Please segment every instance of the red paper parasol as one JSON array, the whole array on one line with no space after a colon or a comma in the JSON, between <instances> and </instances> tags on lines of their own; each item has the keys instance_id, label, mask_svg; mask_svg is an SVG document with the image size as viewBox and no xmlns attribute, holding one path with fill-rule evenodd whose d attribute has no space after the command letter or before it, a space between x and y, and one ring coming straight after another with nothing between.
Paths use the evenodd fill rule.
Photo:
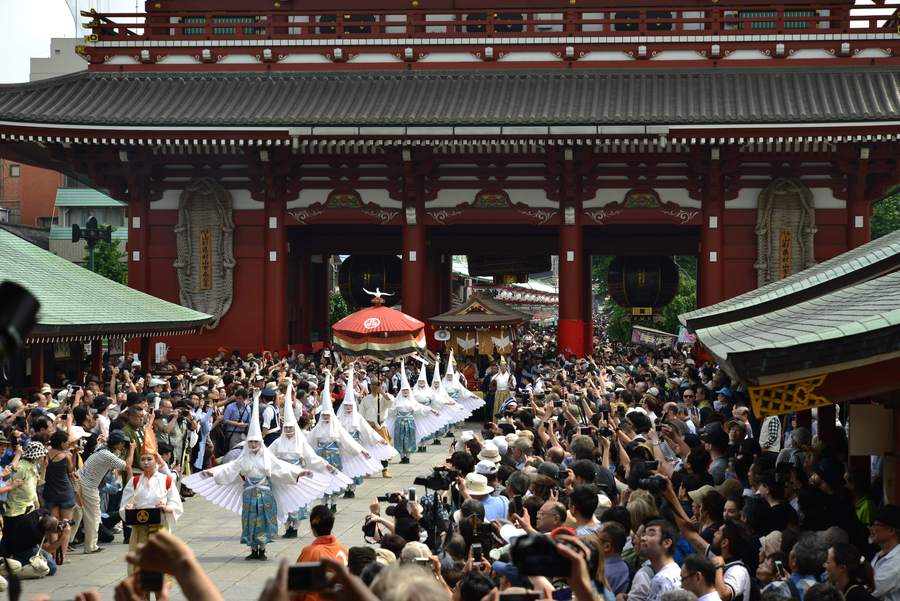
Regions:
<instances>
[{"instance_id":1,"label":"red paper parasol","mask_svg":"<svg viewBox=\"0 0 900 601\"><path fill-rule=\"evenodd\" d=\"M373 306L356 312L339 321L332 326L334 348L350 356L367 356L377 358L391 358L421 352L426 346L424 331L424 323L399 311L383 306L382 293L376 289L375 296L372 300Z\"/></svg>"}]
</instances>

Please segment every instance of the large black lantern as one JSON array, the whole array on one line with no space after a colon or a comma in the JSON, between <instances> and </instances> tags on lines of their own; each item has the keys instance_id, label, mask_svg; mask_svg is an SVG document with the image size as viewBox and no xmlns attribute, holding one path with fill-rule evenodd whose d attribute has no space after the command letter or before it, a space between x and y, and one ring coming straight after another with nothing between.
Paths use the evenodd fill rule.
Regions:
<instances>
[{"instance_id":1,"label":"large black lantern","mask_svg":"<svg viewBox=\"0 0 900 601\"><path fill-rule=\"evenodd\" d=\"M621 306L633 309L636 314L648 314L666 305L673 300L678 291L679 277L678 266L671 257L661 256L638 256L624 257L618 256L611 262L607 277L609 293L612 299Z\"/></svg>"},{"instance_id":2,"label":"large black lantern","mask_svg":"<svg viewBox=\"0 0 900 601\"><path fill-rule=\"evenodd\" d=\"M378 287L381 291L394 295L382 297L385 305L392 306L400 303L401 273L401 259L395 255L354 255L347 258L340 266L338 276L340 292L343 298L354 308L365 308L371 305L371 296L363 290L374 292Z\"/></svg>"}]
</instances>

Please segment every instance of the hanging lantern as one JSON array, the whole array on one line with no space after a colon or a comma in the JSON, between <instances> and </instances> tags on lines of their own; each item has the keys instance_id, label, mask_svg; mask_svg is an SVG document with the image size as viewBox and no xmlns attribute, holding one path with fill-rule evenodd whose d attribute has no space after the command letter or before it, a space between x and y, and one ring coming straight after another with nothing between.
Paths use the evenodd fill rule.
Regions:
<instances>
[{"instance_id":1,"label":"hanging lantern","mask_svg":"<svg viewBox=\"0 0 900 601\"><path fill-rule=\"evenodd\" d=\"M639 315L650 314L671 302L677 293L679 280L678 266L671 257L659 256L639 256L635 257L616 257L610 265L607 278L610 297L621 306L632 309L632 314Z\"/></svg>"},{"instance_id":2,"label":"hanging lantern","mask_svg":"<svg viewBox=\"0 0 900 601\"><path fill-rule=\"evenodd\" d=\"M339 286L342 297L354 308L364 308L370 306L371 296L363 290L374 292L377 288L394 296L383 296L384 305L393 306L400 302L401 259L394 255L354 255L349 257L341 264L338 275Z\"/></svg>"}]
</instances>

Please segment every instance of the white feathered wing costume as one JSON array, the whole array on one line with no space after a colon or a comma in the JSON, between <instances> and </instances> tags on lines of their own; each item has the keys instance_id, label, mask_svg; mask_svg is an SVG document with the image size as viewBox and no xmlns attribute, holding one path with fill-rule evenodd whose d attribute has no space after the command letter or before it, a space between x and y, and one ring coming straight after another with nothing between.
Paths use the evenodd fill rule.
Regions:
<instances>
[{"instance_id":1,"label":"white feathered wing costume","mask_svg":"<svg viewBox=\"0 0 900 601\"><path fill-rule=\"evenodd\" d=\"M341 406L338 411L338 420L351 435L358 430L360 438L359 442L370 454L377 461L386 461L398 455L398 451L379 434L370 425L359 413L355 397L355 393L353 385L353 371L351 366L348 382Z\"/></svg>"},{"instance_id":2,"label":"white feathered wing costume","mask_svg":"<svg viewBox=\"0 0 900 601\"><path fill-rule=\"evenodd\" d=\"M261 433L259 415L259 390L254 395L252 410L247 436L240 455L234 460L191 475L184 479L184 484L210 501L234 513L242 513L242 497L244 488L242 476L259 477L268 477L277 506L279 522L285 522L288 513L296 511L311 504L318 496L315 489L306 485L306 477L300 478L303 468L289 464L277 458L264 445ZM248 443L258 441L261 446L255 451L251 450Z\"/></svg>"},{"instance_id":3,"label":"white feathered wing costume","mask_svg":"<svg viewBox=\"0 0 900 601\"><path fill-rule=\"evenodd\" d=\"M448 424L455 424L465 420L473 413L465 407L465 406L452 399L444 388L440 372L440 360L439 356L436 362L432 380L432 391L433 395L432 406L438 411Z\"/></svg>"},{"instance_id":4,"label":"white feathered wing costume","mask_svg":"<svg viewBox=\"0 0 900 601\"><path fill-rule=\"evenodd\" d=\"M485 400L471 392L463 381L461 373L455 372L454 367L455 362L452 348L448 358L447 374L450 376L450 381L454 382L458 393L458 399L452 395L450 396L454 398L468 410L473 413L477 410L481 408L486 404ZM445 389L446 387L446 379L445 381Z\"/></svg>"},{"instance_id":5,"label":"white feathered wing costume","mask_svg":"<svg viewBox=\"0 0 900 601\"><path fill-rule=\"evenodd\" d=\"M400 372L401 380L400 390L395 397L393 406L389 409L385 424L388 430L394 437L396 416L400 412L413 412L416 425L416 446L420 445L422 441L442 429L445 424L431 407L422 404L415 400L412 389L407 378L405 367L405 363L402 359Z\"/></svg>"},{"instance_id":6,"label":"white feathered wing costume","mask_svg":"<svg viewBox=\"0 0 900 601\"><path fill-rule=\"evenodd\" d=\"M358 443L353 438L336 417L331 397L331 381L330 372L326 371L325 380L323 387L317 424L307 435L309 444L316 450L321 442L330 441L336 441L340 450L341 460L341 466L340 471L351 478L362 477L382 470L381 464L371 456L367 457L363 454L364 448Z\"/></svg>"},{"instance_id":7,"label":"white feathered wing costume","mask_svg":"<svg viewBox=\"0 0 900 601\"><path fill-rule=\"evenodd\" d=\"M340 471L329 469L329 464L315 453L298 424L294 410L294 391L290 382L285 396L284 411L284 417L280 436L268 448L276 457L294 465L299 461L299 465L305 469L312 471L312 476L304 481L318 493L319 497L337 493L352 484L352 480Z\"/></svg>"}]
</instances>

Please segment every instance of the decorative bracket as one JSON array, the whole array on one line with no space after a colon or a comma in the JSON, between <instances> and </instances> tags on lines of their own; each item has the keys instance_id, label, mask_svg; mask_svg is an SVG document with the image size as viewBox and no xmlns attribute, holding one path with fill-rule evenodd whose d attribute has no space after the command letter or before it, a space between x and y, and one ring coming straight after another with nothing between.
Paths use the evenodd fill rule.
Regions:
<instances>
[{"instance_id":1,"label":"decorative bracket","mask_svg":"<svg viewBox=\"0 0 900 601\"><path fill-rule=\"evenodd\" d=\"M776 384L761 386L751 386L748 390L754 414L758 416L771 416L792 413L832 404L827 398L813 393L826 381L827 374L805 379L787 381Z\"/></svg>"}]
</instances>

